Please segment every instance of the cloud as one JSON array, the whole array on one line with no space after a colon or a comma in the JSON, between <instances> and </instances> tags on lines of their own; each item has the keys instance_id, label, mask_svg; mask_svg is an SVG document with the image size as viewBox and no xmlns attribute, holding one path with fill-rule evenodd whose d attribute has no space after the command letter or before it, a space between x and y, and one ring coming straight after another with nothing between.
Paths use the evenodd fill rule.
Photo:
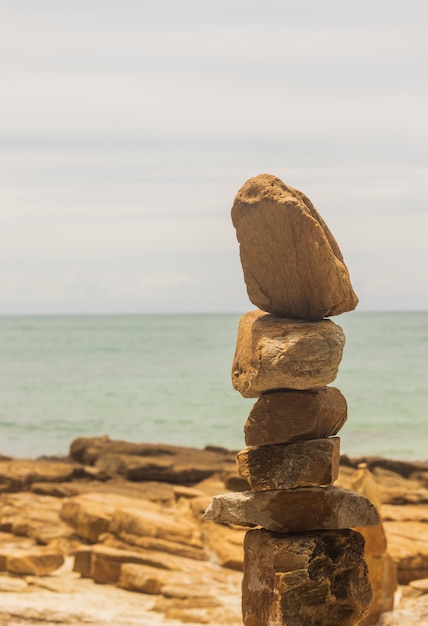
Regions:
<instances>
[{"instance_id":1,"label":"cloud","mask_svg":"<svg viewBox=\"0 0 428 626\"><path fill-rule=\"evenodd\" d=\"M2 172L0 229L4 239L0 247L0 279L7 289L2 312L136 310L237 310L248 307L229 210L238 189L248 177L264 172L274 173L310 196L339 241L364 308L428 308L426 273L428 254L423 238L428 210L426 186L427 105L425 24L428 10L424 2L412 2L412 11L384 2L351 5L332 0L322 6L312 0L299 3L237 1L142 3L138 1L78 0L68 3L20 0L5 5L1 23L2 87L0 166Z\"/></svg>"}]
</instances>

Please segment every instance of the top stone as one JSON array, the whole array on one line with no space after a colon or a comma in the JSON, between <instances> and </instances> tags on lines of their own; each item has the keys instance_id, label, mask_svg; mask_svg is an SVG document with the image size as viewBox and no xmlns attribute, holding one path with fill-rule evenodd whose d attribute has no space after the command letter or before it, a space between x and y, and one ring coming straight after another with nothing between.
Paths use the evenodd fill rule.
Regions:
<instances>
[{"instance_id":1,"label":"top stone","mask_svg":"<svg viewBox=\"0 0 428 626\"><path fill-rule=\"evenodd\" d=\"M278 316L310 320L316 320L354 310L359 301L353 290L348 272L338 245L327 226L310 201L303 193L286 185L277 176L262 174L247 181L237 193L232 210L232 219L240 246L240 256L248 295L251 302L260 309Z\"/></svg>"}]
</instances>

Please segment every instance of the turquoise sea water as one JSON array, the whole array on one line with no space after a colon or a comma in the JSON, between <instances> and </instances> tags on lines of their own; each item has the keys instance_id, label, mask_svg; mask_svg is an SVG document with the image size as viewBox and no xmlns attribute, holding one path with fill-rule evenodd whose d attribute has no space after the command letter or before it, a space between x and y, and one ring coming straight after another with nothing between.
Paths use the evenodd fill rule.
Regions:
<instances>
[{"instance_id":1,"label":"turquoise sea water","mask_svg":"<svg viewBox=\"0 0 428 626\"><path fill-rule=\"evenodd\" d=\"M66 454L71 441L78 436L107 435L132 441L160 442L201 447L210 444L236 449L244 448L243 425L254 400L243 399L231 386L230 373L239 318L238 314L188 315L54 316L0 316L0 453L24 457ZM348 399L348 422L341 432L342 452L352 455L376 454L395 458L428 460L428 313L365 313L356 311L333 319L345 330L347 341L338 377L334 383Z\"/></svg>"}]
</instances>

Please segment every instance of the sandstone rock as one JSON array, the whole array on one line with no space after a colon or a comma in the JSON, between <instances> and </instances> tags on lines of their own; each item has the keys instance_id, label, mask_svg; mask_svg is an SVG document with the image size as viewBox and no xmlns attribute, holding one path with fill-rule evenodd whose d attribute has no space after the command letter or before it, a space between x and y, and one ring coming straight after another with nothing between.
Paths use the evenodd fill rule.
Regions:
<instances>
[{"instance_id":1,"label":"sandstone rock","mask_svg":"<svg viewBox=\"0 0 428 626\"><path fill-rule=\"evenodd\" d=\"M370 583L373 590L373 600L367 615L361 622L359 626L368 626L376 624L382 613L393 609L395 594L397 587L397 573L396 566L387 550L387 542L384 527L382 523L375 526L353 528L364 537L365 543L364 557L368 567ZM381 514L382 502L379 486L373 475L368 468L366 463L360 463L351 483L353 489L371 501L376 507Z\"/></svg>"},{"instance_id":2,"label":"sandstone rock","mask_svg":"<svg viewBox=\"0 0 428 626\"><path fill-rule=\"evenodd\" d=\"M382 613L393 610L395 593L397 589L397 574L396 567L390 555L386 552L379 555L369 555L365 553L364 558L368 568L369 578L373 593L373 600L369 608L367 616L360 622L358 622L358 626L369 626L377 624Z\"/></svg>"},{"instance_id":3,"label":"sandstone rock","mask_svg":"<svg viewBox=\"0 0 428 626\"><path fill-rule=\"evenodd\" d=\"M0 576L0 593L21 592L27 590L27 582L23 579L7 576Z\"/></svg>"},{"instance_id":4,"label":"sandstone rock","mask_svg":"<svg viewBox=\"0 0 428 626\"><path fill-rule=\"evenodd\" d=\"M109 476L119 475L131 481L155 481L185 485L192 485L222 470L226 467L233 468L234 464L234 454L226 449L208 447L204 450L171 445L139 444L115 440L111 440L107 437L96 437L92 438L79 438L72 442L70 450L71 457L77 461L95 466Z\"/></svg>"},{"instance_id":5,"label":"sandstone rock","mask_svg":"<svg viewBox=\"0 0 428 626\"><path fill-rule=\"evenodd\" d=\"M134 545L147 548L163 550L170 553L179 553L183 556L202 560L206 557L203 552L199 528L189 522L175 520L171 515L158 512L138 509L125 508L115 511L110 526L110 531L123 540Z\"/></svg>"},{"instance_id":6,"label":"sandstone rock","mask_svg":"<svg viewBox=\"0 0 428 626\"><path fill-rule=\"evenodd\" d=\"M232 493L215 496L204 517L211 520L222 523L256 525L275 532L294 532L314 530L327 530L349 528L356 525L360 526L375 525L379 523L379 518L375 508L366 498L354 492L336 487L302 487L297 489L254 492Z\"/></svg>"},{"instance_id":7,"label":"sandstone rock","mask_svg":"<svg viewBox=\"0 0 428 626\"><path fill-rule=\"evenodd\" d=\"M398 584L405 585L413 580L428 577L428 524L414 521L407 521L403 522L384 522L385 531L388 539L388 550L397 567L397 572Z\"/></svg>"},{"instance_id":8,"label":"sandstone rock","mask_svg":"<svg viewBox=\"0 0 428 626\"><path fill-rule=\"evenodd\" d=\"M310 439L320 439L337 434L344 424L347 418L347 405L346 400L339 390L333 387L323 387L318 389L301 391L297 390L286 390L263 393L254 405L244 426L245 442L248 446L268 445Z\"/></svg>"},{"instance_id":9,"label":"sandstone rock","mask_svg":"<svg viewBox=\"0 0 428 626\"><path fill-rule=\"evenodd\" d=\"M363 559L364 541L359 534L347 529L306 534L286 535L270 533L264 530L252 530L247 533L244 544L245 557L242 590L243 617L245 626L307 626L321 624L328 626L350 626L358 623L367 611L372 597L366 565Z\"/></svg>"},{"instance_id":10,"label":"sandstone rock","mask_svg":"<svg viewBox=\"0 0 428 626\"><path fill-rule=\"evenodd\" d=\"M38 482L42 481L49 482L62 482L71 480L76 473L76 466L72 464L55 461L23 459L14 459L12 460L0 461L0 492L15 492L27 488L34 482Z\"/></svg>"},{"instance_id":11,"label":"sandstone rock","mask_svg":"<svg viewBox=\"0 0 428 626\"><path fill-rule=\"evenodd\" d=\"M203 522L202 531L205 549L213 561L224 567L239 571L243 570L243 541L246 530L240 528L236 528L206 520Z\"/></svg>"},{"instance_id":12,"label":"sandstone rock","mask_svg":"<svg viewBox=\"0 0 428 626\"><path fill-rule=\"evenodd\" d=\"M232 382L235 389L245 397L256 397L267 391L288 388L301 390L322 387L334 380L341 360L345 339L342 329L329 320L309 322L279 318L256 310L246 313L240 320L235 354L232 369Z\"/></svg>"},{"instance_id":13,"label":"sandstone rock","mask_svg":"<svg viewBox=\"0 0 428 626\"><path fill-rule=\"evenodd\" d=\"M111 494L107 499L103 493L90 493L73 497L63 502L60 514L62 519L75 528L76 532L83 538L93 542L97 541L99 536L108 531L115 512L126 507L131 508L136 507L136 499L124 497L115 494ZM147 511L159 511L159 506L152 502L144 501L140 506Z\"/></svg>"},{"instance_id":14,"label":"sandstone rock","mask_svg":"<svg viewBox=\"0 0 428 626\"><path fill-rule=\"evenodd\" d=\"M44 575L56 570L64 563L64 559L63 555L48 548L33 548L31 551L19 552L7 555L6 568L9 573L24 575Z\"/></svg>"},{"instance_id":15,"label":"sandstone rock","mask_svg":"<svg viewBox=\"0 0 428 626\"><path fill-rule=\"evenodd\" d=\"M214 598L210 597L205 590L200 590L200 581L194 576L180 572L169 571L144 565L134 564L124 564L121 569L120 577L118 582L118 586L132 591L136 591L149 594L161 594L167 597L194 598L206 598L212 605L218 605L218 601L214 604Z\"/></svg>"},{"instance_id":16,"label":"sandstone rock","mask_svg":"<svg viewBox=\"0 0 428 626\"><path fill-rule=\"evenodd\" d=\"M259 491L281 489L291 489L296 487L332 484L337 478L340 459L340 441L338 437L318 439L285 444L281 444L248 448L239 452L237 458L239 472L248 482L252 490Z\"/></svg>"},{"instance_id":17,"label":"sandstone rock","mask_svg":"<svg viewBox=\"0 0 428 626\"><path fill-rule=\"evenodd\" d=\"M288 186L272 175L262 174L247 181L237 193L232 209L232 219L240 246L240 256L249 298L254 305L263 310L279 316L316 320L355 309L359 300L353 290L347 269L338 245L329 229L310 201L303 193Z\"/></svg>"}]
</instances>

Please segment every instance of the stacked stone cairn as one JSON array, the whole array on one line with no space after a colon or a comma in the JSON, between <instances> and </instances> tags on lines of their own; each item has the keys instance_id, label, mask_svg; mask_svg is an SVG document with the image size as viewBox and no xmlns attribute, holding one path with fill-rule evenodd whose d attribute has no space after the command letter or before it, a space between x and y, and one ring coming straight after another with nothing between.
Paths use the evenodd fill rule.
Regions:
<instances>
[{"instance_id":1,"label":"stacked stone cairn","mask_svg":"<svg viewBox=\"0 0 428 626\"><path fill-rule=\"evenodd\" d=\"M327 317L353 310L358 302L339 248L329 229L308 198L272 175L263 174L248 180L238 192L232 210L232 219L240 246L240 256L249 299L258 309L244 314L240 321L232 373L233 386L246 398L258 398L244 426L246 448L237 454L238 470L252 490L215 496L204 517L220 523L251 527L244 540L244 570L242 588L242 611L245 626L350 626L359 623L368 612L372 595L364 553L364 538L352 528L379 524L379 518L375 507L361 494L332 485L338 476L340 456L338 432L347 419L347 402L338 389L328 386L336 377L345 341L343 330Z\"/></svg>"}]
</instances>

